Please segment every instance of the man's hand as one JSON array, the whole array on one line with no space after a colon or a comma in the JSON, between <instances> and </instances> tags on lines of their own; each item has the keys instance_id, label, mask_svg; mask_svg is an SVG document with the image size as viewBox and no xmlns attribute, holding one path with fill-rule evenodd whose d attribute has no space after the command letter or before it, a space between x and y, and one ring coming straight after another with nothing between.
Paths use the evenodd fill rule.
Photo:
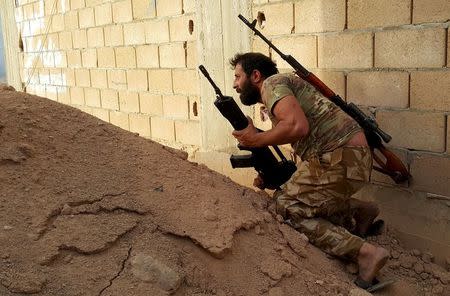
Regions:
<instances>
[{"instance_id":1,"label":"man's hand","mask_svg":"<svg viewBox=\"0 0 450 296\"><path fill-rule=\"evenodd\" d=\"M239 131L233 131L232 134L238 141L242 146L247 147L258 147L257 138L258 131L257 130L253 124L251 118L247 116L248 121L249 123L247 127L246 128Z\"/></svg>"},{"instance_id":2,"label":"man's hand","mask_svg":"<svg viewBox=\"0 0 450 296\"><path fill-rule=\"evenodd\" d=\"M254 186L262 190L264 190L265 189L264 182L260 175L258 173L258 176L254 179L253 186Z\"/></svg>"}]
</instances>

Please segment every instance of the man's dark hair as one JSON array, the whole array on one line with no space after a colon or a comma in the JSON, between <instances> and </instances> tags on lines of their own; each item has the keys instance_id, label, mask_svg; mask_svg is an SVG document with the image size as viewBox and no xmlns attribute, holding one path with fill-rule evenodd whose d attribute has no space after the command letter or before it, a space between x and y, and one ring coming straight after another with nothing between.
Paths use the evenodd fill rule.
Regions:
<instances>
[{"instance_id":1,"label":"man's dark hair","mask_svg":"<svg viewBox=\"0 0 450 296\"><path fill-rule=\"evenodd\" d=\"M245 72L249 76L254 70L258 70L265 78L267 78L279 72L275 62L268 57L260 53L252 52L241 54L240 53L236 54L231 60L230 58L230 63L234 69L239 63Z\"/></svg>"}]
</instances>

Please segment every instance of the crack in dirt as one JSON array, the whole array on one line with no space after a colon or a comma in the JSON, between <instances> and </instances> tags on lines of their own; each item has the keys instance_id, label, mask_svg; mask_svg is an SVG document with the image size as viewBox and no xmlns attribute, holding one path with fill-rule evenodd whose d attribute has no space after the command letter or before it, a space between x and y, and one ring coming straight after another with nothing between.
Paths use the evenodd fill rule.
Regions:
<instances>
[{"instance_id":1,"label":"crack in dirt","mask_svg":"<svg viewBox=\"0 0 450 296\"><path fill-rule=\"evenodd\" d=\"M112 286L113 282L120 276L125 269L125 265L126 263L129 259L131 255L132 247L131 245L128 250L126 258L122 261L121 269L119 271L113 278L109 280L109 284L105 287L99 292L98 296L101 296L105 290Z\"/></svg>"},{"instance_id":2,"label":"crack in dirt","mask_svg":"<svg viewBox=\"0 0 450 296\"><path fill-rule=\"evenodd\" d=\"M139 224L139 222L136 223L136 224L121 234L117 236L114 240L111 241L106 243L103 247L90 251L85 251L75 246L70 246L63 244L61 244L58 248L59 252L60 250L71 251L79 254L86 255L91 255L100 253L105 251L112 247L114 245L123 237L134 230Z\"/></svg>"},{"instance_id":3,"label":"crack in dirt","mask_svg":"<svg viewBox=\"0 0 450 296\"><path fill-rule=\"evenodd\" d=\"M68 202L61 206L55 209L53 209L39 228L37 238L36 240L40 240L52 227L55 220L62 214L65 204L72 208L81 206L86 205L93 205L104 200L104 198L109 197L114 197L123 195L128 191L123 191L118 193L110 193L104 194L99 198L92 200L86 200L80 201ZM126 209L123 210L130 213L135 212L135 214L142 215L137 211ZM111 212L112 212L116 209L114 207Z\"/></svg>"}]
</instances>

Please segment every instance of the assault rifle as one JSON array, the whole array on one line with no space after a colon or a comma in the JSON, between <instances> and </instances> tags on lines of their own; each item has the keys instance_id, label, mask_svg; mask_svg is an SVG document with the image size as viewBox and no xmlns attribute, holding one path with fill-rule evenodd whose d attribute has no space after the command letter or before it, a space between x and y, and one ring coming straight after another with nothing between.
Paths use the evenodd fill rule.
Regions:
<instances>
[{"instance_id":1,"label":"assault rifle","mask_svg":"<svg viewBox=\"0 0 450 296\"><path fill-rule=\"evenodd\" d=\"M290 55L285 55L256 28L257 19L251 23L239 13L239 18L246 25L272 49L279 54L281 58L287 62L295 71L297 75L312 85L326 97L354 119L363 128L375 161L380 167L374 166L374 169L384 174L388 175L397 183L401 183L409 180L410 174L400 159L383 145L382 140L387 143L392 139L390 135L381 130L375 120L365 114L353 103L346 103L340 96L336 94L329 88L316 76L303 67L295 58ZM374 152L376 148L383 156L385 161Z\"/></svg>"},{"instance_id":2,"label":"assault rifle","mask_svg":"<svg viewBox=\"0 0 450 296\"><path fill-rule=\"evenodd\" d=\"M281 161L276 158L269 147L244 147L238 144L239 150L246 150L252 153L244 155L232 155L230 158L232 168L254 167L262 179L266 188L273 189L277 189L288 180L296 170L296 166L293 161L287 160L277 146L272 146L278 155ZM232 97L228 96L223 96L220 90L211 78L204 66L200 64L199 68L202 73L214 88L216 94L216 98L214 104L222 115L229 121L235 130L241 130L247 127L249 123L246 117Z\"/></svg>"}]
</instances>

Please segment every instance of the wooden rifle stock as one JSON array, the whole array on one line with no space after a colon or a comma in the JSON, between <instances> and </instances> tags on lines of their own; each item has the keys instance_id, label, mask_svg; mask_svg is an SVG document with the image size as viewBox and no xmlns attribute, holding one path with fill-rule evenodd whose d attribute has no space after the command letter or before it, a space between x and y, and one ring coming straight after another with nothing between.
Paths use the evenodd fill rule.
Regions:
<instances>
[{"instance_id":1,"label":"wooden rifle stock","mask_svg":"<svg viewBox=\"0 0 450 296\"><path fill-rule=\"evenodd\" d=\"M326 97L338 106L345 112L358 122L364 131L372 152L373 157L378 166L374 166L374 169L391 177L397 183L402 183L408 181L411 176L402 161L392 152L383 145L382 140L387 143L391 140L391 136L381 130L375 120L364 114L355 104L351 103L347 104L340 96L336 94L324 83L316 76L305 68L294 58L290 55L285 55L256 28L256 19L251 23L244 17L239 14L238 18L253 31L258 36L269 45L269 47L279 54L281 58L285 60L295 71L297 75L312 85ZM383 155L384 159L376 154L377 150Z\"/></svg>"}]
</instances>

